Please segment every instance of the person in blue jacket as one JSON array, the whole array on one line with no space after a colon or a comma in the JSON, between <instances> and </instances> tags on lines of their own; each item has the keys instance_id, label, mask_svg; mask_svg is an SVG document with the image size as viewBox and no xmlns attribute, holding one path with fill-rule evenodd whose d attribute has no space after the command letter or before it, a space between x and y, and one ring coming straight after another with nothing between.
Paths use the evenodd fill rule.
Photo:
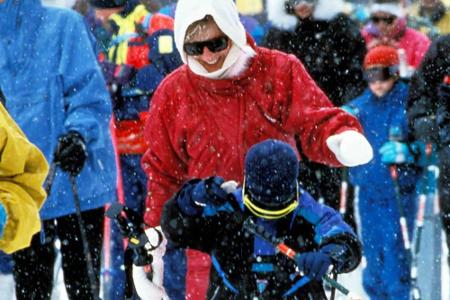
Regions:
<instances>
[{"instance_id":1,"label":"person in blue jacket","mask_svg":"<svg viewBox=\"0 0 450 300\"><path fill-rule=\"evenodd\" d=\"M53 273L56 252L54 246L55 238L61 241L62 264L66 289L70 299L93 299L99 296L93 294L96 288L91 287L87 270L87 251L83 251L83 245L75 205L75 199L70 179L75 181L81 208L81 214L87 239L98 290L104 211L103 206L115 198L116 175L114 153L109 131L111 112L109 95L94 53L94 43L81 16L71 10L43 7L39 0L2 0L0 5L0 86L7 100L6 108L32 142L39 147L49 162L57 167L48 198L40 212L43 223L41 233L34 236L30 247L14 254L14 276L16 284L17 299L50 299L52 287Z\"/></svg>"},{"instance_id":2,"label":"person in blue jacket","mask_svg":"<svg viewBox=\"0 0 450 300\"><path fill-rule=\"evenodd\" d=\"M165 204L161 225L169 243L173 243L179 247L195 249L211 254L213 267L211 272L207 299L294 299L299 300L314 299L318 300L326 299L322 284L322 278L332 265L338 273L351 271L359 264L361 256L359 241L351 229L336 211L329 207L318 203L305 191L299 187L298 178L299 173L298 159L292 147L288 144L278 140L269 139L252 146L247 152L244 169L244 181L241 188L236 188L236 182L225 182L221 177L215 176L204 179L195 179L188 181L174 197ZM291 260L279 253L272 244L257 236L250 234L243 227L243 221L250 220L301 254L297 259ZM137 291L145 298L145 291Z\"/></svg>"},{"instance_id":3,"label":"person in blue jacket","mask_svg":"<svg viewBox=\"0 0 450 300\"><path fill-rule=\"evenodd\" d=\"M359 208L361 223L361 230L364 254L367 260L367 265L363 272L363 286L370 299L409 299L410 287L410 255L406 242L410 242L416 209L416 191L415 187L419 176L419 169L416 164L419 159L420 149L419 144L406 144L408 132L406 109L408 90L407 85L398 79L398 71L399 59L396 49L386 46L378 46L367 53L364 63L365 77L369 86L361 95L348 103L342 108L357 116L372 147L379 150L374 152L374 159L366 165L350 169L350 179L353 184L359 186ZM408 235L403 235L399 222L402 210L406 220ZM392 177L393 168L397 173L398 177ZM396 184L399 188L396 192Z\"/></svg>"}]
</instances>

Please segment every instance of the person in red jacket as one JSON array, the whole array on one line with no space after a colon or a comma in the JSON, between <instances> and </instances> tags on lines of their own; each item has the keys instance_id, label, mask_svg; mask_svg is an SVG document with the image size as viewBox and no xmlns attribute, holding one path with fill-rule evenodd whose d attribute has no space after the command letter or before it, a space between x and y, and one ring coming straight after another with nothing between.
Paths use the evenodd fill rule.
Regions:
<instances>
[{"instance_id":1,"label":"person in red jacket","mask_svg":"<svg viewBox=\"0 0 450 300\"><path fill-rule=\"evenodd\" d=\"M242 181L245 152L253 145L268 138L281 140L295 147L295 136L298 136L305 154L312 160L332 166L354 166L367 163L373 157L372 148L361 132L361 126L355 118L333 105L308 74L302 64L295 56L256 46L239 20L238 12L233 0L180 0L177 4L174 29L175 43L184 64L165 78L154 93L144 133L144 137L149 146L142 159L142 166L148 176L145 222L147 226L159 226L163 204L189 179L220 175L226 180ZM205 299L210 265L209 256L198 251L177 249L168 242L163 260L155 254L153 267L158 270L163 269L156 263L164 261L164 288L170 299ZM145 276L135 276L135 286L139 289L140 281Z\"/></svg>"}]
</instances>

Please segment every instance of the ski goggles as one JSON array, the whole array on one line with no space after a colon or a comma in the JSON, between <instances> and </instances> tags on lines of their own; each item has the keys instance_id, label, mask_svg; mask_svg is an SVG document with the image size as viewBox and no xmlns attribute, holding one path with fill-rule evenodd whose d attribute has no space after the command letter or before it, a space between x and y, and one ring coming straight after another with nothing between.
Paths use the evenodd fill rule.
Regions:
<instances>
[{"instance_id":1,"label":"ski goggles","mask_svg":"<svg viewBox=\"0 0 450 300\"><path fill-rule=\"evenodd\" d=\"M207 47L210 51L214 53L219 52L224 50L228 47L228 43L229 39L227 36L221 36L216 38L204 41L198 42L185 43L183 47L183 50L189 55L190 55L194 56L203 54L204 47Z\"/></svg>"},{"instance_id":2,"label":"ski goggles","mask_svg":"<svg viewBox=\"0 0 450 300\"><path fill-rule=\"evenodd\" d=\"M264 203L258 201L246 190L245 179L244 180L242 191L243 201L244 205L248 208L250 212L258 217L271 220L278 219L282 218L294 211L298 207L299 201L299 191L298 182L296 185L296 190L294 194L286 200L281 203L272 204Z\"/></svg>"},{"instance_id":3,"label":"ski goggles","mask_svg":"<svg viewBox=\"0 0 450 300\"><path fill-rule=\"evenodd\" d=\"M390 67L377 67L366 69L364 72L364 77L367 82L372 83L378 81L385 81L398 76L398 68L397 66L394 66Z\"/></svg>"},{"instance_id":4,"label":"ski goggles","mask_svg":"<svg viewBox=\"0 0 450 300\"><path fill-rule=\"evenodd\" d=\"M396 16L387 16L383 17L377 16L371 16L370 19L372 23L377 24L381 22L382 22L388 25L392 25L397 18Z\"/></svg>"}]
</instances>

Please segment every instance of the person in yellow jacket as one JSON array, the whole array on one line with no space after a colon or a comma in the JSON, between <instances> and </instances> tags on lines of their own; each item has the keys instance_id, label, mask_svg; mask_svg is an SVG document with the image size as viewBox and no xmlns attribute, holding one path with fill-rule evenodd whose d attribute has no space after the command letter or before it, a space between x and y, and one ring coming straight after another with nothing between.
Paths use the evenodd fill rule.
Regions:
<instances>
[{"instance_id":1,"label":"person in yellow jacket","mask_svg":"<svg viewBox=\"0 0 450 300\"><path fill-rule=\"evenodd\" d=\"M39 149L31 143L9 115L3 105L0 103L0 250L9 254L30 245L31 239L34 234L40 231L41 226L40 222L39 211L46 197L46 194L42 186L48 172L48 164L45 158Z\"/></svg>"},{"instance_id":2,"label":"person in yellow jacket","mask_svg":"<svg viewBox=\"0 0 450 300\"><path fill-rule=\"evenodd\" d=\"M412 27L419 30L423 33L427 34L431 38L433 39L441 35L450 33L450 0L421 0L411 6L410 11L410 16L408 21L412 23Z\"/></svg>"}]
</instances>

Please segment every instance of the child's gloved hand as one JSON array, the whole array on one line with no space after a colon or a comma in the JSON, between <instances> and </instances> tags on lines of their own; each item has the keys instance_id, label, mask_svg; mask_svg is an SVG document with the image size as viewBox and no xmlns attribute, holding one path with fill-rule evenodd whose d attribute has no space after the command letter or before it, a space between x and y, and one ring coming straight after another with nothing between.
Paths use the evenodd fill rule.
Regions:
<instances>
[{"instance_id":1,"label":"child's gloved hand","mask_svg":"<svg viewBox=\"0 0 450 300\"><path fill-rule=\"evenodd\" d=\"M300 271L302 271L304 275L309 277L312 280L320 280L326 273L332 262L331 258L326 254L318 251L316 252L308 252L300 254L296 259L296 263Z\"/></svg>"},{"instance_id":2,"label":"child's gloved hand","mask_svg":"<svg viewBox=\"0 0 450 300\"><path fill-rule=\"evenodd\" d=\"M411 152L410 149L406 143L402 143L397 141L388 141L380 148L379 152L381 155L381 159L383 163L388 164L410 164L415 162L415 158Z\"/></svg>"},{"instance_id":3,"label":"child's gloved hand","mask_svg":"<svg viewBox=\"0 0 450 300\"><path fill-rule=\"evenodd\" d=\"M202 209L208 205L215 205L217 206L226 203L228 193L221 186L224 182L223 178L217 176L213 176L203 180L201 180L193 184L192 188L188 190L187 195L180 195L178 198L178 205L183 212L190 215L194 215L199 213Z\"/></svg>"}]
</instances>

